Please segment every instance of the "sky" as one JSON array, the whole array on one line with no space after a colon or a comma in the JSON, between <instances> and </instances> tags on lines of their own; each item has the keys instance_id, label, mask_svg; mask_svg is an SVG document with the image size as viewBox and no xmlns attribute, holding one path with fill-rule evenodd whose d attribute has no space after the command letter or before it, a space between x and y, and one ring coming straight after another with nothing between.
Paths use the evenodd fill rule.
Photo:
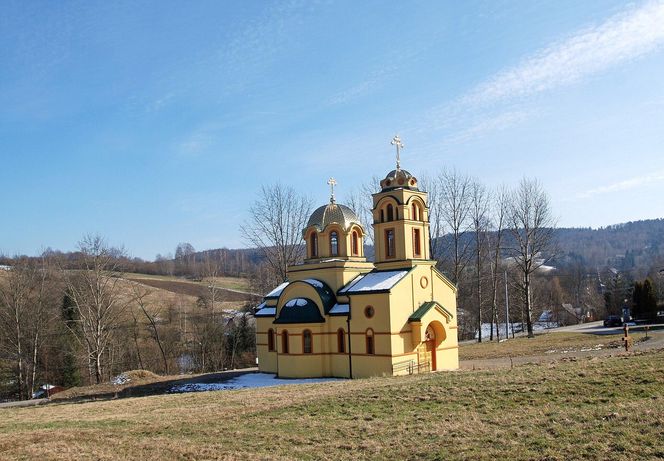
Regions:
<instances>
[{"instance_id":1,"label":"sky","mask_svg":"<svg viewBox=\"0 0 664 461\"><path fill-rule=\"evenodd\" d=\"M398 133L404 143L400 164L420 178L450 167L473 176L490 187L513 186L523 177L538 178L549 194L559 226L597 227L633 220L664 217L664 1L561 0L485 1L198 1L194 2L142 1L4 1L0 22L0 253L34 255L49 247L69 252L86 233L98 233L114 245L123 245L130 255L150 259L173 252L178 242L189 242L197 249L246 247L239 228L263 185L285 183L322 206L329 198L328 177L336 177L339 202L363 183L394 168L395 152L389 141Z\"/></svg>"}]
</instances>

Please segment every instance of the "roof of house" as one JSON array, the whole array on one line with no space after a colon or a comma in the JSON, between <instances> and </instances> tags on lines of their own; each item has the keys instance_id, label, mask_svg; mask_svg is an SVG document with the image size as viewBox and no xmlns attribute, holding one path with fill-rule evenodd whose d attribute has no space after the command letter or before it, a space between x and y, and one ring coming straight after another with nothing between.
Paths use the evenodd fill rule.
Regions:
<instances>
[{"instance_id":1,"label":"roof of house","mask_svg":"<svg viewBox=\"0 0 664 461\"><path fill-rule=\"evenodd\" d=\"M446 309L436 301L431 301L423 303L409 318L408 322L419 322L430 309L437 307L447 314L451 320L453 317L452 313Z\"/></svg>"},{"instance_id":2,"label":"roof of house","mask_svg":"<svg viewBox=\"0 0 664 461\"><path fill-rule=\"evenodd\" d=\"M293 298L286 303L281 309L278 316L273 323L278 324L312 323L322 323L325 321L319 310L318 306L311 299L305 298Z\"/></svg>"},{"instance_id":3,"label":"roof of house","mask_svg":"<svg viewBox=\"0 0 664 461\"><path fill-rule=\"evenodd\" d=\"M342 295L359 293L380 292L390 291L396 284L404 278L411 269L396 270L380 271L375 270L365 274L361 274L339 290L338 294Z\"/></svg>"}]
</instances>

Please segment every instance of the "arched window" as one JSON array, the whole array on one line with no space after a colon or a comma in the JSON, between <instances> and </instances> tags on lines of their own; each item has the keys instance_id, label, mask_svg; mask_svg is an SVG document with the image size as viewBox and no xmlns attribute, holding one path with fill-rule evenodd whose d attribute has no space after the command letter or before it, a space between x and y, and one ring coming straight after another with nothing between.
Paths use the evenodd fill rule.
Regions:
<instances>
[{"instance_id":1,"label":"arched window","mask_svg":"<svg viewBox=\"0 0 664 461\"><path fill-rule=\"evenodd\" d=\"M395 244L394 229L386 229L385 232L385 250L386 258L395 258Z\"/></svg>"},{"instance_id":2,"label":"arched window","mask_svg":"<svg viewBox=\"0 0 664 461\"><path fill-rule=\"evenodd\" d=\"M273 329L269 329L267 334L268 336L268 351L274 351L275 347L274 340L274 331Z\"/></svg>"},{"instance_id":3,"label":"arched window","mask_svg":"<svg viewBox=\"0 0 664 461\"><path fill-rule=\"evenodd\" d=\"M312 353L312 334L310 330L305 330L304 329L302 339L303 337L303 353L308 354Z\"/></svg>"},{"instance_id":4,"label":"arched window","mask_svg":"<svg viewBox=\"0 0 664 461\"><path fill-rule=\"evenodd\" d=\"M331 256L337 256L339 255L338 242L338 232L334 231L330 233L330 242Z\"/></svg>"},{"instance_id":5,"label":"arched window","mask_svg":"<svg viewBox=\"0 0 664 461\"><path fill-rule=\"evenodd\" d=\"M393 204L388 204L387 207L387 221L393 221L394 219L394 209L392 205Z\"/></svg>"},{"instance_id":6,"label":"arched window","mask_svg":"<svg viewBox=\"0 0 664 461\"><path fill-rule=\"evenodd\" d=\"M359 236L357 231L353 231L352 234L352 254L356 256L359 255Z\"/></svg>"},{"instance_id":7,"label":"arched window","mask_svg":"<svg viewBox=\"0 0 664 461\"><path fill-rule=\"evenodd\" d=\"M385 222L384 211L382 208L380 211L380 222Z\"/></svg>"},{"instance_id":8,"label":"arched window","mask_svg":"<svg viewBox=\"0 0 664 461\"><path fill-rule=\"evenodd\" d=\"M344 331L341 327L337 332L337 338L338 352L341 353L345 353L345 333Z\"/></svg>"},{"instance_id":9,"label":"arched window","mask_svg":"<svg viewBox=\"0 0 664 461\"><path fill-rule=\"evenodd\" d=\"M417 204L413 202L412 207L412 219L415 220L420 220L419 208Z\"/></svg>"},{"instance_id":10,"label":"arched window","mask_svg":"<svg viewBox=\"0 0 664 461\"><path fill-rule=\"evenodd\" d=\"M413 229L414 250L414 254L417 256L421 256L421 244L420 229Z\"/></svg>"},{"instance_id":11,"label":"arched window","mask_svg":"<svg viewBox=\"0 0 664 461\"><path fill-rule=\"evenodd\" d=\"M282 342L282 353L284 354L288 354L289 352L289 337L288 333L285 329L281 334Z\"/></svg>"},{"instance_id":12,"label":"arched window","mask_svg":"<svg viewBox=\"0 0 664 461\"><path fill-rule=\"evenodd\" d=\"M310 252L311 258L316 258L318 255L318 238L316 233L314 232L313 231L310 237Z\"/></svg>"},{"instance_id":13,"label":"arched window","mask_svg":"<svg viewBox=\"0 0 664 461\"><path fill-rule=\"evenodd\" d=\"M369 355L373 355L375 354L374 333L372 329L368 329L365 334L366 346L366 353Z\"/></svg>"}]
</instances>

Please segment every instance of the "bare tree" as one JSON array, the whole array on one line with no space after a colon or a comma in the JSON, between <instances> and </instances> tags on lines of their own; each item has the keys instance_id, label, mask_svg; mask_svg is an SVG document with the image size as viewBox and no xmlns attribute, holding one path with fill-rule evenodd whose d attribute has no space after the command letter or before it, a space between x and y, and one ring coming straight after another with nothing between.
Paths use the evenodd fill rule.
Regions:
<instances>
[{"instance_id":1,"label":"bare tree","mask_svg":"<svg viewBox=\"0 0 664 461\"><path fill-rule=\"evenodd\" d=\"M532 274L548 262L555 254L554 230L556 222L552 215L548 196L537 180L524 178L511 194L508 213L510 228L514 243L509 250L518 269L521 277L520 288L522 292L528 333L528 337L534 337L532 322Z\"/></svg>"},{"instance_id":2,"label":"bare tree","mask_svg":"<svg viewBox=\"0 0 664 461\"><path fill-rule=\"evenodd\" d=\"M443 219L443 214L442 210L443 200L441 196L442 188L437 178L433 178L427 175L424 175L419 178L420 189L428 193L428 211L430 230L430 253L432 259L440 259L440 244L445 228L445 223Z\"/></svg>"},{"instance_id":3,"label":"bare tree","mask_svg":"<svg viewBox=\"0 0 664 461\"><path fill-rule=\"evenodd\" d=\"M279 184L269 186L263 186L259 197L249 210L250 217L241 227L241 231L246 242L250 245L259 249L264 256L274 282L278 283L287 280L287 267L301 261L304 255L305 248L302 244L301 230L305 227L311 211L311 202L308 198L298 195L293 188Z\"/></svg>"},{"instance_id":4,"label":"bare tree","mask_svg":"<svg viewBox=\"0 0 664 461\"><path fill-rule=\"evenodd\" d=\"M478 342L482 342L482 321L483 317L482 304L483 301L482 294L483 270L486 253L487 234L489 219L489 203L490 197L484 185L473 179L470 186L470 200L471 204L470 217L475 244L474 252L475 260L476 290L477 314Z\"/></svg>"},{"instance_id":5,"label":"bare tree","mask_svg":"<svg viewBox=\"0 0 664 461\"><path fill-rule=\"evenodd\" d=\"M0 354L12 358L16 385L19 399L29 398L36 390L39 370L44 368L40 364L40 355L44 348L47 330L52 321L57 288L55 278L47 257L43 256L39 259L17 258L14 265L7 273L4 283L0 283L0 345Z\"/></svg>"},{"instance_id":6,"label":"bare tree","mask_svg":"<svg viewBox=\"0 0 664 461\"><path fill-rule=\"evenodd\" d=\"M501 187L493 194L492 221L493 232L490 234L489 243L491 254L490 268L491 270L491 286L492 290L491 297L491 310L492 326L490 334L490 340L493 340L494 331L493 327L495 324L496 335L496 339L500 340L500 334L498 326L498 308L497 304L499 284L500 284L501 258L503 247L503 236L505 228L509 193L507 187ZM508 318L505 322L509 322Z\"/></svg>"},{"instance_id":7,"label":"bare tree","mask_svg":"<svg viewBox=\"0 0 664 461\"><path fill-rule=\"evenodd\" d=\"M87 349L90 374L98 384L102 382L104 369L103 358L109 346L114 330L118 325L122 315L127 306L126 300L121 296L119 259L124 256L124 250L109 247L103 238L97 235L87 235L78 243L82 258L83 269L78 271L66 271L66 280L68 292L76 308L79 327L71 330Z\"/></svg>"},{"instance_id":8,"label":"bare tree","mask_svg":"<svg viewBox=\"0 0 664 461\"><path fill-rule=\"evenodd\" d=\"M437 177L440 188L440 214L442 221L450 232L449 247L442 250L448 261L448 270L454 283L458 284L460 276L471 258L470 250L470 239L464 238L472 225L470 217L472 203L471 199L472 181L468 176L455 170L445 170Z\"/></svg>"},{"instance_id":9,"label":"bare tree","mask_svg":"<svg viewBox=\"0 0 664 461\"><path fill-rule=\"evenodd\" d=\"M159 315L159 311L154 309L150 303L148 298L152 291L143 285L136 283L132 284L133 297L135 301L148 321L150 327L152 331L152 335L160 351L163 362L164 370L165 375L169 373L169 368L166 354L163 343L160 336L159 329L157 326L157 320Z\"/></svg>"},{"instance_id":10,"label":"bare tree","mask_svg":"<svg viewBox=\"0 0 664 461\"><path fill-rule=\"evenodd\" d=\"M374 241L372 203L373 205L372 195L380 190L379 186L380 182L380 178L374 175L371 180L362 184L345 197L345 203L357 214L366 233L367 242L373 245Z\"/></svg>"}]
</instances>

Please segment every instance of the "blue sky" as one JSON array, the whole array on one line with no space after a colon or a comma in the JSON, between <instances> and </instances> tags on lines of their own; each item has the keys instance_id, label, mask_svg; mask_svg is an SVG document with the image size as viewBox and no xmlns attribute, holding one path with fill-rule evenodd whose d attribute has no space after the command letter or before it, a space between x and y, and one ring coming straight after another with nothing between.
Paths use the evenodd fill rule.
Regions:
<instances>
[{"instance_id":1,"label":"blue sky","mask_svg":"<svg viewBox=\"0 0 664 461\"><path fill-rule=\"evenodd\" d=\"M523 176L539 178L551 196L561 226L598 226L664 215L664 1L499 1L363 2L348 1L220 2L30 2L5 0L0 21L0 193L0 253L38 254L45 246L71 251L84 233L99 232L113 244L124 244L131 255L148 258L174 251L177 242L190 241L196 249L244 246L238 228L262 184L287 183L322 205L328 198L327 178L337 177L339 198L375 175L383 175L394 166L394 151L388 142L397 132L405 142L401 165L419 176L448 167L467 172L491 186L516 183Z\"/></svg>"}]
</instances>

